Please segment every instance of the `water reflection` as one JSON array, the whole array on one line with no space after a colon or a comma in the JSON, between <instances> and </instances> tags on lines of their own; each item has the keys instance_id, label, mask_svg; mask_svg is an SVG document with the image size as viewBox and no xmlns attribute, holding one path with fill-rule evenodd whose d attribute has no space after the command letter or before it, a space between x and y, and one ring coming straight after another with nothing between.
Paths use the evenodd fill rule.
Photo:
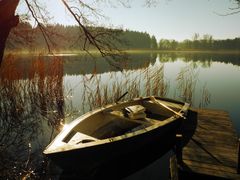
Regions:
<instances>
[{"instance_id":1,"label":"water reflection","mask_svg":"<svg viewBox=\"0 0 240 180\"><path fill-rule=\"evenodd\" d=\"M182 68L181 69L177 76L176 80L177 82L177 88L176 90L177 96L181 98L183 100L181 101L193 103L193 94L195 90L196 85L198 76L198 72L196 68L195 69L195 64L191 63L186 66Z\"/></svg>"},{"instance_id":2,"label":"water reflection","mask_svg":"<svg viewBox=\"0 0 240 180\"><path fill-rule=\"evenodd\" d=\"M215 81L209 81L210 76L204 76L206 70L213 72L214 61L217 61L239 65L239 56L235 55L204 54L172 53L164 53L160 54L135 54L126 59L119 60L114 64L120 67L113 66L103 58L95 59L83 56L72 56L58 57L40 56L36 57L30 56L15 57L10 55L5 60L0 70L0 178L4 179L17 177L46 178L56 178L57 171L54 166L43 159L42 152L45 147L59 131L64 123L72 120L83 113L100 106L114 102L123 94L128 90L128 95L121 100L131 99L140 96L144 96L153 95L178 99L190 102L196 107L208 107L216 98L216 94L218 90L208 88L214 86ZM236 71L236 75L240 74Z\"/></svg>"},{"instance_id":3,"label":"water reflection","mask_svg":"<svg viewBox=\"0 0 240 180\"><path fill-rule=\"evenodd\" d=\"M180 59L185 62L193 62L197 63L198 62L203 68L207 68L211 67L212 62L220 62L228 64L238 65L239 67L240 63L240 56L239 52L233 53L224 53L210 52L206 53L202 52L172 52L168 53L159 53L158 56L161 62L174 62Z\"/></svg>"},{"instance_id":4,"label":"water reflection","mask_svg":"<svg viewBox=\"0 0 240 180\"><path fill-rule=\"evenodd\" d=\"M213 62L222 62L227 64L240 65L240 54L224 54L216 53L218 54L208 53L198 53L180 52L178 53L148 53L132 54L127 58L115 61L112 61L113 65L103 58L98 56L95 58L93 58L83 54L72 56L58 56L63 59L63 71L64 75L83 75L95 73L98 74L120 71L120 69L129 70L133 70L144 69L150 65L155 65L157 58L161 63L170 62L175 62L180 59L184 62L188 63L189 62L194 63L198 66L205 68L210 68ZM31 65L36 58L35 56L23 55L23 56L16 57L17 61L15 65L19 71L24 72L28 72L32 69ZM42 57L45 61L46 66L51 60L52 56L46 56ZM24 73L23 72L23 76L26 74L26 79L28 73ZM116 68L117 65L120 68Z\"/></svg>"},{"instance_id":5,"label":"water reflection","mask_svg":"<svg viewBox=\"0 0 240 180\"><path fill-rule=\"evenodd\" d=\"M121 99L122 101L132 99L141 96L147 96L152 95L165 97L167 94L169 88L169 84L166 80L164 74L164 65L160 64L159 66L155 66L149 65L143 69L133 71L131 70L126 70L118 73L112 72L105 74L100 74L82 75L81 80L78 84L78 86L70 86L73 87L67 90L70 92L77 92L77 94L74 94L75 98L80 94L79 98L82 103L78 106L82 109L82 113L110 103L114 102L125 93L128 92L128 94Z\"/></svg>"},{"instance_id":6,"label":"water reflection","mask_svg":"<svg viewBox=\"0 0 240 180\"><path fill-rule=\"evenodd\" d=\"M16 59L12 56L7 56L2 66L0 72L0 125L1 130L0 133L0 177L6 179L10 178L10 179L19 177L24 178L30 177L35 178L41 175L35 173L41 169L44 170L45 163L42 158L42 150L59 129L64 117L63 81L63 69L62 62L57 59L53 59L51 64L46 65L40 55L31 65L32 68L28 71L28 79L23 81L22 77L24 72L17 68L16 64ZM52 69L47 74L46 76L47 69Z\"/></svg>"}]
</instances>

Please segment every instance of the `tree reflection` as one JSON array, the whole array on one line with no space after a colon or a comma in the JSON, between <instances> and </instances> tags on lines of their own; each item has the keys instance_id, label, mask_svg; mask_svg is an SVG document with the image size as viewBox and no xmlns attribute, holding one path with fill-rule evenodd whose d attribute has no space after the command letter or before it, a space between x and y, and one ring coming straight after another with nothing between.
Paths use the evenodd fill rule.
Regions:
<instances>
[{"instance_id":1,"label":"tree reflection","mask_svg":"<svg viewBox=\"0 0 240 180\"><path fill-rule=\"evenodd\" d=\"M163 52L158 54L158 55L160 62L174 62L180 59L185 62L196 62L204 68L210 68L212 64L212 62L220 62L228 64L230 63L231 64L239 66L240 65L239 56L239 52L232 53L222 52L191 52L185 51L187 52L182 51L184 52Z\"/></svg>"},{"instance_id":2,"label":"tree reflection","mask_svg":"<svg viewBox=\"0 0 240 180\"><path fill-rule=\"evenodd\" d=\"M195 64L193 63L181 69L176 79L177 83L177 92L179 97L183 99L183 101L190 102L192 102L193 98L193 94L195 90L196 84L197 82L198 72L195 71Z\"/></svg>"},{"instance_id":3,"label":"tree reflection","mask_svg":"<svg viewBox=\"0 0 240 180\"><path fill-rule=\"evenodd\" d=\"M203 87L200 89L202 89L197 98L195 97L197 96L193 93L197 93L196 91L196 87L198 83L199 80L198 79L199 72L198 65L195 63L193 62L189 64L181 69L176 78L177 85L175 95L177 95L178 98L182 99L182 101L191 103L193 106L195 98L198 100L199 100L199 104L198 107L201 108L205 107L209 104L211 99L211 95L207 88L207 84L205 83Z\"/></svg>"},{"instance_id":4,"label":"tree reflection","mask_svg":"<svg viewBox=\"0 0 240 180\"><path fill-rule=\"evenodd\" d=\"M62 83L63 83L63 72L62 61L54 57L50 63L45 61L43 57L39 56L36 60L32 61L32 67L28 74L28 79L23 79L23 74L26 73L18 70L16 64L17 62L14 56L9 55L0 70L0 142L0 178L9 179L20 177L24 178L29 177L37 177L36 169L44 165L41 155L43 148L48 144L54 133L58 132L64 117L64 103Z\"/></svg>"}]
</instances>

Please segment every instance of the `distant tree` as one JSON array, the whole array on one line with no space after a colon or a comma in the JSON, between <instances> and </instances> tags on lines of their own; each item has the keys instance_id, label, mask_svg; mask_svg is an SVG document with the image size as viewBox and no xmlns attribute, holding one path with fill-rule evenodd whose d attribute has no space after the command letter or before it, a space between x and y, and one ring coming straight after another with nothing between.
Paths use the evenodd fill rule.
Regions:
<instances>
[{"instance_id":1,"label":"distant tree","mask_svg":"<svg viewBox=\"0 0 240 180\"><path fill-rule=\"evenodd\" d=\"M170 48L170 40L165 39L161 39L159 42L159 46L158 46L160 50L169 50Z\"/></svg>"},{"instance_id":2,"label":"distant tree","mask_svg":"<svg viewBox=\"0 0 240 180\"><path fill-rule=\"evenodd\" d=\"M179 49L185 49L192 50L190 49L205 50L240 50L240 38L230 39L223 40L219 40L213 39L214 38L210 35L206 34L207 35L203 35L203 37L197 41L198 43L196 48L196 44L194 44L194 41L186 40L182 41L184 42L179 42L179 46L178 44Z\"/></svg>"},{"instance_id":3,"label":"distant tree","mask_svg":"<svg viewBox=\"0 0 240 180\"><path fill-rule=\"evenodd\" d=\"M200 33L194 33L193 38L192 36L193 41L195 41L199 40L200 35L198 34Z\"/></svg>"},{"instance_id":4,"label":"distant tree","mask_svg":"<svg viewBox=\"0 0 240 180\"><path fill-rule=\"evenodd\" d=\"M159 42L159 45L158 46L160 50L177 50L179 47L178 48L179 44L176 40L161 39Z\"/></svg>"},{"instance_id":5,"label":"distant tree","mask_svg":"<svg viewBox=\"0 0 240 180\"><path fill-rule=\"evenodd\" d=\"M158 49L157 41L154 35L151 37L151 49Z\"/></svg>"},{"instance_id":6,"label":"distant tree","mask_svg":"<svg viewBox=\"0 0 240 180\"><path fill-rule=\"evenodd\" d=\"M201 48L204 49L211 49L213 44L213 39L212 35L206 34L204 35L203 36L203 37L201 41Z\"/></svg>"},{"instance_id":7,"label":"distant tree","mask_svg":"<svg viewBox=\"0 0 240 180\"><path fill-rule=\"evenodd\" d=\"M178 46L178 42L176 40L172 40L171 43L171 48L172 50L176 50Z\"/></svg>"},{"instance_id":8,"label":"distant tree","mask_svg":"<svg viewBox=\"0 0 240 180\"><path fill-rule=\"evenodd\" d=\"M195 33L192 38L193 40L193 44L192 45L193 47L191 48L195 49L199 48L199 39L200 35L197 33Z\"/></svg>"}]
</instances>

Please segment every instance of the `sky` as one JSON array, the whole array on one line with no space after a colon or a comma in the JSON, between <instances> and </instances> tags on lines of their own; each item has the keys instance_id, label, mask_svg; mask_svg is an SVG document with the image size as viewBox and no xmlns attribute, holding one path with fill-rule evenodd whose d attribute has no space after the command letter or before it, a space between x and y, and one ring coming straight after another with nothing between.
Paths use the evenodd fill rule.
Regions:
<instances>
[{"instance_id":1,"label":"sky","mask_svg":"<svg viewBox=\"0 0 240 180\"><path fill-rule=\"evenodd\" d=\"M131 8L124 7L116 3L114 5L101 3L92 5L96 8L98 8L100 13L107 17L98 19L91 17L96 24L101 25L103 24L115 27L120 27L124 29L134 30L143 32L147 32L151 35L153 35L159 40L163 38L166 39L174 39L180 41L187 39L192 39L194 33L198 33L201 35L208 34L212 35L214 39L223 39L240 37L240 13L226 16L221 16L231 12L229 8L234 7L235 5L233 0L158 0L158 2L155 6L149 7L144 6L144 0L132 0L130 4ZM61 3L55 0L49 0L45 2L47 9L52 17L54 17L52 21L55 22L68 25L75 23ZM88 0L87 2L92 0Z\"/></svg>"}]
</instances>

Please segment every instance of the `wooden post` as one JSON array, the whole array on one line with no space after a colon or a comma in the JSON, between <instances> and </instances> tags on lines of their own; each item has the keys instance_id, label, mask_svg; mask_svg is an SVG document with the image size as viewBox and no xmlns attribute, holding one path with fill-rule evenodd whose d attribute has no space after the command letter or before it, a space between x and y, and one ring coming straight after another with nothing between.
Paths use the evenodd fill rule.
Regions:
<instances>
[{"instance_id":1,"label":"wooden post","mask_svg":"<svg viewBox=\"0 0 240 180\"><path fill-rule=\"evenodd\" d=\"M183 138L182 134L177 134L176 137L176 142L175 151L178 165L179 164L183 163L182 162L182 138Z\"/></svg>"},{"instance_id":2,"label":"wooden post","mask_svg":"<svg viewBox=\"0 0 240 180\"><path fill-rule=\"evenodd\" d=\"M170 173L169 171L170 175L169 179L172 180L178 180L179 179L178 174L178 168L176 155L172 155L174 156L170 157Z\"/></svg>"},{"instance_id":3,"label":"wooden post","mask_svg":"<svg viewBox=\"0 0 240 180\"><path fill-rule=\"evenodd\" d=\"M176 143L174 148L174 152L175 154L171 157L170 158L170 180L177 180L179 179L178 174L178 165L182 164L182 134L176 134Z\"/></svg>"},{"instance_id":4,"label":"wooden post","mask_svg":"<svg viewBox=\"0 0 240 180\"><path fill-rule=\"evenodd\" d=\"M237 169L237 173L240 174L240 137L238 140L238 160Z\"/></svg>"}]
</instances>

